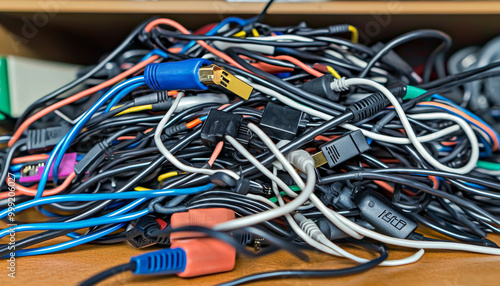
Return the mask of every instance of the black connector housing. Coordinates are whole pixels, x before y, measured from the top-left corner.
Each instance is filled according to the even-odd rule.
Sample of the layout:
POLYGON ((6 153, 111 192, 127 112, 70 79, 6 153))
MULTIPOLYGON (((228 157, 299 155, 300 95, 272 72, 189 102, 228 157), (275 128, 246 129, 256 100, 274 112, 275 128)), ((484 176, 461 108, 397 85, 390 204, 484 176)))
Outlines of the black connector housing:
POLYGON ((339 100, 340 94, 332 90, 331 84, 334 80, 334 75, 328 73, 320 77, 315 78, 303 84, 302 89, 308 92, 330 100, 336 102, 339 100))
POLYGON ((58 144, 62 139, 69 131, 70 127, 66 125, 60 125, 60 126, 44 128, 42 129, 32 129, 28 130, 27 143, 27 151, 30 153, 38 153, 51 150, 54 146, 58 144))
POLYGON ((365 189, 358 192, 354 195, 354 201, 360 211, 361 218, 372 225, 379 232, 383 234, 398 238, 407 238, 414 232, 418 225, 416 221, 408 216, 402 211, 392 204, 390 201, 380 194, 372 190, 365 189))
POLYGON ((78 176, 84 173, 97 159, 105 153, 106 153, 109 147, 109 145, 105 140, 99 142, 92 147, 79 162, 75 165, 74 170, 75 174, 78 176))
MULTIPOLYGON (((413 68, 403 59, 395 52, 391 50, 388 52, 382 57, 381 62, 385 63, 397 68, 398 69, 407 74, 411 74, 413 72, 413 68)), ((386 44, 379 42, 374 45, 371 48, 376 54, 386 46, 386 44)))
POLYGON ((235 114, 213 109, 209 112, 208 116, 203 125, 201 131, 201 137, 203 144, 213 148, 218 142, 225 140, 225 136, 228 135, 234 137, 238 136, 238 131, 242 121, 244 117, 235 114))
POLYGON ((367 142, 366 138, 360 130, 356 130, 333 140, 321 146, 319 146, 330 168, 332 168, 339 164, 344 162, 360 154, 365 152, 370 149, 370 147, 367 142))
POLYGON ((268 135, 272 138, 280 140, 291 140, 296 137, 299 127, 302 116, 302 112, 291 108, 272 103, 268 103, 262 114, 262 118, 259 125, 262 130, 268 135))
POLYGON ((151 215, 146 216, 142 217, 136 222, 135 227, 126 232, 126 236, 127 240, 130 244, 136 248, 144 248, 155 244, 168 245, 170 244, 169 237, 163 235, 158 232, 161 228, 160 224, 157 222, 155 217, 151 215))

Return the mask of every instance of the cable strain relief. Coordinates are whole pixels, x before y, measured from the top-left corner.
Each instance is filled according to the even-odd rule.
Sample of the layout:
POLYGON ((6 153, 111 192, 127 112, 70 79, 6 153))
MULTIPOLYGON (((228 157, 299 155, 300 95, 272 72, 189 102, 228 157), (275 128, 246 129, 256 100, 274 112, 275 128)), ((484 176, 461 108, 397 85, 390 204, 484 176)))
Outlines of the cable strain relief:
POLYGON ((162 90, 163 91, 159 91, 157 92, 157 96, 158 102, 170 101, 170 97, 168 95, 168 91, 162 90))
POLYGON ((330 87, 333 91, 340 92, 346 91, 349 90, 349 86, 346 83, 346 79, 347 78, 343 77, 339 79, 334 79, 330 85, 330 87))
POLYGON ((185 270, 187 261, 186 260, 186 252, 181 248, 171 248, 147 253, 137 256, 131 258, 131 262, 136 264, 136 267, 132 274, 138 275, 163 274, 171 274, 183 272, 185 270))
POLYGON ((322 233, 320 229, 311 219, 307 219, 306 217, 299 213, 295 213, 294 215, 294 219, 299 223, 299 225, 304 231, 308 235, 317 241, 319 241, 322 239, 326 239, 326 237, 323 232, 322 233))
POLYGON ((328 27, 329 33, 330 35, 342 33, 349 32, 349 26, 348 24, 344 24, 342 25, 333 25, 328 27))
POLYGON ((188 128, 186 124, 181 124, 177 125, 171 126, 165 129, 164 132, 169 138, 178 133, 184 131, 188 130, 188 128))
POLYGON ((380 91, 362 99, 347 107, 347 109, 353 113, 353 122, 358 122, 365 119, 370 117, 381 111, 390 103, 388 99, 380 91))
POLYGON ((315 163, 313 158, 312 157, 307 151, 303 150, 295 150, 286 155, 286 159, 294 165, 295 167, 303 172, 305 172, 307 165, 310 164, 314 167, 315 163))

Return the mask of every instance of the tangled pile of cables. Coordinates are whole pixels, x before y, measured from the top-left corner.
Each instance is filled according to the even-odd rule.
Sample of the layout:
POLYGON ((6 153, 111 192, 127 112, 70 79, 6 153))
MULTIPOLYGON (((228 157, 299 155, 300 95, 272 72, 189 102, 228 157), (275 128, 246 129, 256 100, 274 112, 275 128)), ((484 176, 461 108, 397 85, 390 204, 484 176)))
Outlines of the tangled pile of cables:
MULTIPOLYGON (((112 52, 94 66, 82 71, 78 79, 33 103, 19 119, 14 134, 0 137, 9 146, 1 152, 0 217, 7 220, 30 207, 49 219, 44 222, 22 223, 0 230, 0 238, 14 232, 41 231, 16 242, 15 257, 49 254, 92 242, 97 245, 127 242, 138 249, 161 244, 164 249, 132 258, 130 262, 94 276, 81 285, 92 285, 118 272, 131 271, 136 275, 176 273, 183 278, 233 270, 237 253, 250 256, 265 255, 281 248, 302 259, 308 259, 302 249, 311 248, 360 263, 353 268, 329 270, 291 270, 259 273, 222 284, 235 285, 258 280, 291 277, 332 277, 359 273, 377 266, 402 265, 417 262, 427 250, 448 250, 500 255, 500 248, 486 236, 500 231, 499 135, 486 121, 446 95, 468 92, 471 84, 499 74, 497 62, 446 74, 445 54, 452 44, 449 36, 437 30, 418 30, 404 34, 387 43, 368 46, 357 43, 357 29, 347 24, 314 29, 305 25, 274 27, 261 23, 263 14, 247 20, 232 17, 192 32, 171 19, 152 19, 139 26, 112 52), (423 37, 442 41, 426 61, 424 71, 420 75, 392 49, 423 37), (381 254, 373 261, 355 255, 341 247, 347 241, 381 254), (399 260, 388 260, 388 245, 416 249, 415 255, 399 260), (418 225, 426 226, 450 240, 438 240, 419 233, 418 225), (64 235, 69 241, 45 247, 30 247, 64 235)), ((0 257, 9 257, 12 250, 7 243, 0 247, 0 257)))

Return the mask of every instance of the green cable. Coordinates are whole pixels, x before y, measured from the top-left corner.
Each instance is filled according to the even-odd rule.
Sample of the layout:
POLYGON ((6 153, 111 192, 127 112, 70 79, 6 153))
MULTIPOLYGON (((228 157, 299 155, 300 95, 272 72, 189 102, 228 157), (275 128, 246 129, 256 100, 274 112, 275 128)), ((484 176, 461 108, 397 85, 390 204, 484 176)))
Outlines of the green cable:
POLYGON ((403 99, 404 100, 413 99, 427 92, 428 91, 417 87, 407 85, 407 90, 406 94, 403 99))
POLYGON ((500 171, 500 164, 492 162, 484 161, 479 160, 477 163, 477 167, 484 169, 498 171, 500 171))
MULTIPOLYGON (((293 185, 289 187, 291 188, 290 189, 295 192, 301 191, 301 190, 297 185, 293 185)), ((272 201, 270 202, 277 203, 277 197, 273 197, 268 200, 272 201)), ((280 195, 282 196, 286 196, 287 195, 284 191, 280 191, 280 195)))

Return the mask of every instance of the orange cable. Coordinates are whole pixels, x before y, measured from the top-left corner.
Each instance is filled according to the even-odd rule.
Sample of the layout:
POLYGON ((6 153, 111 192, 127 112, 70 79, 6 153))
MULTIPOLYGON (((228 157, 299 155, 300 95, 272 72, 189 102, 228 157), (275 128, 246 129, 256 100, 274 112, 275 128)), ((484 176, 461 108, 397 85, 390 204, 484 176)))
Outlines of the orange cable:
MULTIPOLYGON (((73 171, 64 181, 62 184, 54 188, 49 190, 45 190, 42 195, 43 196, 49 196, 57 194, 64 190, 69 186, 72 181, 76 176, 76 175, 73 171)), ((23 186, 19 184, 15 184, 14 188, 15 190, 15 194, 17 195, 21 194, 31 196, 36 196, 37 191, 36 186, 37 188, 36 184, 34 187, 30 188, 23 186)), ((9 197, 8 192, 2 192, 4 193, 0 193, 0 199, 4 199, 9 197)))
POLYGON ((448 105, 436 102, 425 102, 417 104, 420 105, 424 105, 439 106, 458 114, 459 114, 464 118, 475 123, 477 125, 484 130, 490 135, 494 142, 493 150, 498 150, 499 146, 499 143, 496 136, 490 128, 472 117, 465 113, 460 110, 448 105))
POLYGON ((11 162, 12 165, 14 165, 28 162, 46 160, 50 156, 46 154, 38 154, 36 155, 31 155, 22 157, 14 158, 13 159, 11 162))
MULTIPOLYGON (((162 18, 163 19, 158 19, 151 22, 145 27, 145 31, 149 33, 155 26, 160 25, 167 25, 172 27, 178 30, 184 34, 190 34, 192 33, 179 23, 175 21, 170 19, 162 18)), ((247 70, 230 57, 224 53, 216 49, 209 45, 205 42, 201 40, 198 40, 197 43, 201 45, 201 46, 215 55, 223 59, 227 62, 234 66, 244 70, 247 70)))
POLYGON ((36 113, 23 122, 16 131, 8 143, 8 146, 11 147, 21 136, 24 131, 33 123, 37 120, 50 113, 64 106, 79 100, 96 92, 117 83, 135 72, 143 69, 148 64, 153 62, 159 58, 158 56, 154 55, 149 58, 139 63, 130 69, 116 76, 109 80, 91 88, 87 89, 47 107, 36 113))
POLYGON ((301 61, 293 57, 286 55, 280 55, 273 57, 271 56, 267 56, 272 59, 283 60, 290 62, 300 67, 305 71, 309 73, 314 76, 319 77, 323 76, 324 74, 312 68, 301 61))
POLYGON ((223 140, 222 142, 221 140, 216 146, 213 153, 212 154, 208 162, 209 165, 212 166, 217 158, 220 154, 223 148, 224 144, 223 140))

